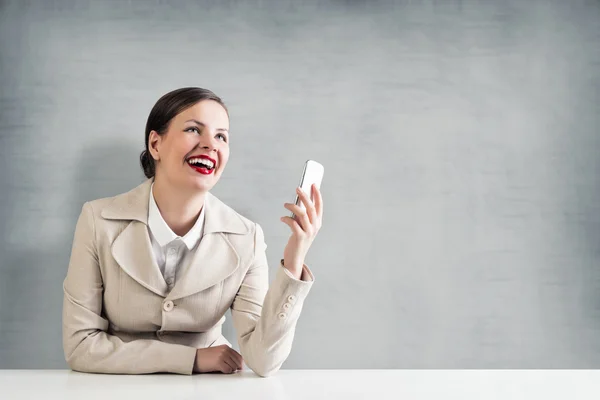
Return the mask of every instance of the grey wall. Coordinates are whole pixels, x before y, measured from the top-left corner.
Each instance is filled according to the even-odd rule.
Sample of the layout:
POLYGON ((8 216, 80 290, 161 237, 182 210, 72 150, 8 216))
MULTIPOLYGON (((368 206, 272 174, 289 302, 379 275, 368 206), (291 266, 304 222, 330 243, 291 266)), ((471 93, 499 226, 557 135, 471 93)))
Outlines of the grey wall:
MULTIPOLYGON (((65 276, 76 218, 84 201, 125 192, 143 180, 137 161, 148 111, 161 95, 175 88, 190 85, 210 88, 227 100, 232 116, 232 154, 228 170, 213 192, 243 214, 264 225, 272 273, 288 237, 288 228, 278 220, 291 198, 305 159, 314 158, 326 166, 323 191, 326 209, 323 228, 308 257, 317 279, 300 319, 294 348, 285 368, 600 368, 600 183, 596 175, 600 168, 600 4, 596 1, 419 1, 392 2, 329 1, 317 6, 288 1, 233 1, 205 3, 195 1, 99 2, 49 1, 2 1, 0 14, 0 368, 66 368, 61 345, 62 280, 65 276)), ((225 334, 234 339, 230 323, 225 334)))

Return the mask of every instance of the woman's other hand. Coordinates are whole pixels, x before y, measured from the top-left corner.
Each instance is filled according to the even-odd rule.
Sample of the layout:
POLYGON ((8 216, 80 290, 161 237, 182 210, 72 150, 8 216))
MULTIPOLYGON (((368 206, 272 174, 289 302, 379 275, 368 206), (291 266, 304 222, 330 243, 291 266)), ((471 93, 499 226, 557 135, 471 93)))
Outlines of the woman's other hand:
POLYGON ((221 372, 226 374, 230 374, 242 369, 243 360, 241 354, 225 344, 219 346, 197 349, 197 351, 193 371, 201 373, 216 372, 221 372))

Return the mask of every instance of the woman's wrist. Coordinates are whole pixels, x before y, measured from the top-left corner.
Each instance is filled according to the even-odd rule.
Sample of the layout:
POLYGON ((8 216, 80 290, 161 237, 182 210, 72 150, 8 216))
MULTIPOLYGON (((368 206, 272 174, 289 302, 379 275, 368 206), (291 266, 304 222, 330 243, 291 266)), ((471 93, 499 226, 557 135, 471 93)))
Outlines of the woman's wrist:
POLYGON ((288 270, 296 279, 300 280, 301 277, 304 264, 302 263, 286 263, 284 259, 281 259, 280 263, 282 267, 288 270))

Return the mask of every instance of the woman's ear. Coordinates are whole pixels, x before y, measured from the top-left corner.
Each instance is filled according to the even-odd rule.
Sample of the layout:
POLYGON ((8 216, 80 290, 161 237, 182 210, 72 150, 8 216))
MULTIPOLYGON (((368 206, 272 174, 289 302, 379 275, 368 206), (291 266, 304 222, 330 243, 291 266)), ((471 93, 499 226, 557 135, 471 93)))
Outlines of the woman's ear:
POLYGON ((162 138, 155 130, 152 130, 149 135, 148 142, 148 148, 151 156, 155 161, 159 161, 160 157, 159 150, 162 138))

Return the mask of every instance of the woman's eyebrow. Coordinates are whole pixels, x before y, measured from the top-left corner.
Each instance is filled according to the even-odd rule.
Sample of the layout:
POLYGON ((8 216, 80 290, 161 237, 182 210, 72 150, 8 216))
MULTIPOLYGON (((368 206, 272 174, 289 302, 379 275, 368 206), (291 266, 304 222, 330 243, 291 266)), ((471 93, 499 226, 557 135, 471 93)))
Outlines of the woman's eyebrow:
MULTIPOLYGON (((205 124, 199 121, 194 119, 190 119, 190 120, 185 121, 185 123, 189 122, 193 122, 198 125, 203 127, 207 126, 205 124)), ((221 131, 228 132, 228 130, 224 128, 218 128, 217 131, 221 131)))

